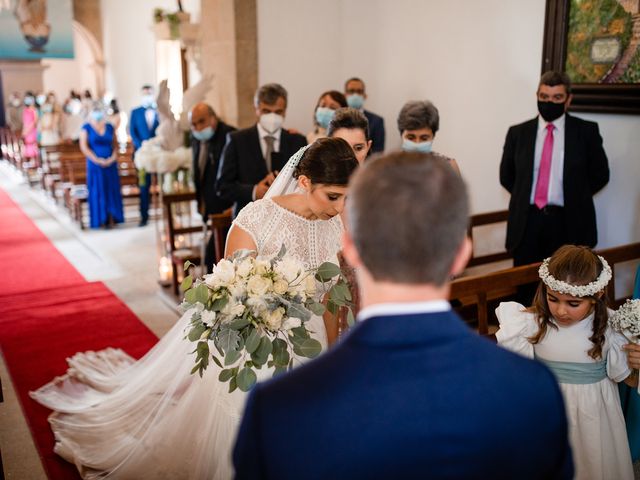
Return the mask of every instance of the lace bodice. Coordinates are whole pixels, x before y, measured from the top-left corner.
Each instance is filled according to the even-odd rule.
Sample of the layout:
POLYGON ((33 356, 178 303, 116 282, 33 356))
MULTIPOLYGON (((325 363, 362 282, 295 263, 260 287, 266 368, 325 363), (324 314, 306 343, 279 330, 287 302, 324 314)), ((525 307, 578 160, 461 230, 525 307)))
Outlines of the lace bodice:
POLYGON ((306 268, 316 268, 325 261, 337 262, 337 253, 341 248, 341 235, 344 227, 338 215, 329 220, 312 220, 306 219, 278 205, 271 199, 262 199, 251 203, 242 209, 234 221, 234 225, 240 227, 250 235, 257 247, 258 254, 264 256, 272 256, 277 254, 284 243, 288 254, 303 262, 306 268))

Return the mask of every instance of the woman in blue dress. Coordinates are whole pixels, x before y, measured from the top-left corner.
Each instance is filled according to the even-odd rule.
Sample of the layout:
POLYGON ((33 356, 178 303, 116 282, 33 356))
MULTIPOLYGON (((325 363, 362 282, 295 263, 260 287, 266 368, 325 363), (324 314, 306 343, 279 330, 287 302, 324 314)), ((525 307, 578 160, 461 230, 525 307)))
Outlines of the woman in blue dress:
POLYGON ((107 123, 104 111, 100 108, 94 108, 89 115, 89 122, 83 125, 80 136, 80 148, 87 158, 87 176, 88 200, 90 216, 90 228, 98 228, 104 226, 108 228, 117 223, 124 222, 122 199, 117 161, 117 153, 114 149, 114 129, 112 125, 107 123))

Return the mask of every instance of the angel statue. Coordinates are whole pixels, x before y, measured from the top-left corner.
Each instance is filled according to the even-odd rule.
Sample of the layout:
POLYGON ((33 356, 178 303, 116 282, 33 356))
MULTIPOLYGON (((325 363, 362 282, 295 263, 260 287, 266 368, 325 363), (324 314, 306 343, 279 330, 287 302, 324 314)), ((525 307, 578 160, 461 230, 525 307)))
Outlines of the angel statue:
POLYGON ((179 121, 171 112, 170 99, 171 93, 166 80, 160 81, 156 103, 160 121, 156 131, 156 136, 149 140, 145 141, 136 153, 135 162, 137 167, 151 173, 164 173, 173 172, 179 169, 189 169, 191 164, 191 149, 184 146, 184 135, 190 128, 188 118, 188 113, 195 104, 204 100, 206 94, 211 88, 213 76, 206 76, 183 93, 182 110, 179 121))

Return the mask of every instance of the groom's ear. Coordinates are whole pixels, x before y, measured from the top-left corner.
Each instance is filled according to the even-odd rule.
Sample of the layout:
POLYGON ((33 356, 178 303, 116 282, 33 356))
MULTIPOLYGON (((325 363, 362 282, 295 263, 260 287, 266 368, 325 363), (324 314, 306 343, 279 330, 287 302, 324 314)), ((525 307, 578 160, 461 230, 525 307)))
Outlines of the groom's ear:
POLYGON ((342 239, 343 255, 348 264, 353 268, 359 268, 362 264, 361 260, 354 243, 352 238, 347 230, 345 230, 342 235, 342 239))
POLYGON ((450 272, 450 277, 454 278, 461 274, 464 270, 468 262, 472 255, 473 249, 472 243, 468 236, 465 235, 464 239, 455 255, 450 272))

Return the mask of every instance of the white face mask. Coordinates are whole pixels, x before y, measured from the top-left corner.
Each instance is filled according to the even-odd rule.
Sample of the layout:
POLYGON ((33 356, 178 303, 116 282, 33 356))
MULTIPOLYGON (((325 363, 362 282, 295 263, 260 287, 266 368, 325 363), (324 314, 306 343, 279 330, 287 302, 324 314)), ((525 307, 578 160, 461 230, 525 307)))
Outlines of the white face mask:
POLYGON ((262 114, 259 119, 259 124, 268 132, 272 134, 280 129, 284 121, 284 117, 278 114, 274 113, 269 113, 267 114, 262 114))

